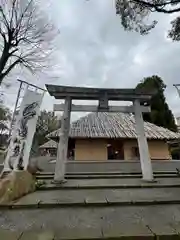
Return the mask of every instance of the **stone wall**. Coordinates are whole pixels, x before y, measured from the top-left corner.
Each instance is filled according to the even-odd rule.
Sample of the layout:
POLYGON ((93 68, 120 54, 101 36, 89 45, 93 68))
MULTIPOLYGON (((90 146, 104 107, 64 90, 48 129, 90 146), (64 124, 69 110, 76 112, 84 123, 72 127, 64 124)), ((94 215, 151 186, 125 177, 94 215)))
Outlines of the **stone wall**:
MULTIPOLYGON (((77 172, 101 172, 120 171, 129 173, 130 172, 141 172, 141 170, 140 161, 130 161, 132 160, 126 161, 113 160, 107 161, 81 161, 74 160, 72 161, 68 161, 66 165, 66 172, 70 173, 77 172)), ((153 171, 176 171, 176 167, 180 169, 180 160, 170 160, 172 161, 166 160, 163 161, 159 160, 152 160, 152 163, 153 171)), ((55 158, 39 157, 37 160, 43 171, 48 172, 54 172, 55 166, 55 158)), ((1 164, 0 168, 2 168, 1 164)))

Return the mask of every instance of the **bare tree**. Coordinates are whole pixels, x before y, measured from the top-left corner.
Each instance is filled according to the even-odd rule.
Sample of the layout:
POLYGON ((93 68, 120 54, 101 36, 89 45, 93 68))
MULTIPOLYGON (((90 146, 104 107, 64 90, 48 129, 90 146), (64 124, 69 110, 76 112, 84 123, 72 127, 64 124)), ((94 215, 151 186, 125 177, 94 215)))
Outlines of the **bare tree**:
POLYGON ((24 67, 33 72, 41 69, 46 65, 47 61, 47 57, 52 51, 51 44, 54 37, 55 32, 52 24, 48 23, 44 12, 40 11, 39 6, 32 0, 0 0, 0 47, 1 51, 0 62, 0 85, 3 80, 12 70, 18 66, 24 67))
MULTIPOLYGON (((123 26, 126 30, 134 30, 141 33, 142 34, 147 34, 150 30, 156 26, 157 22, 158 21, 154 21, 150 24, 147 24, 144 20, 150 13, 155 12, 167 14, 171 14, 176 12, 180 12, 180 0, 116 0, 116 12, 121 18, 121 22, 123 26)), ((172 23, 172 28, 169 32, 168 36, 174 40, 180 40, 180 19, 178 16, 174 21, 170 22, 172 23)))

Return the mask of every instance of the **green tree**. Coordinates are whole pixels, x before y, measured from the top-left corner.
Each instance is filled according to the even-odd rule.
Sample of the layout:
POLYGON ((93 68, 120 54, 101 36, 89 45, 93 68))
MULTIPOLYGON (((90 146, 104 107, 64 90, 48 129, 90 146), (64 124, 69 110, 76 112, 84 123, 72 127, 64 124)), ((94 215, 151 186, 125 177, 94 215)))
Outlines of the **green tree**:
MULTIPOLYGON (((128 31, 134 30, 138 32, 143 35, 143 34, 147 34, 150 30, 156 26, 157 22, 156 20, 152 21, 151 23, 147 23, 148 16, 153 12, 155 12, 167 14, 171 14, 176 12, 180 12, 180 0, 116 0, 116 13, 120 16, 121 20, 121 22, 125 30, 130 30, 128 31)), ((169 32, 168 36, 174 40, 180 41, 180 17, 178 16, 171 22, 172 26, 172 28, 169 32)))
POLYGON ((6 125, 5 123, 0 121, 0 137, 6 129, 7 131, 8 129, 7 123, 6 125))
POLYGON ((2 104, 0 104, 0 120, 3 121, 7 121, 11 119, 11 113, 10 109, 6 107, 2 104))
POLYGON ((33 146, 32 148, 34 152, 37 152, 39 146, 43 144, 47 141, 46 135, 51 132, 58 129, 60 126, 60 121, 57 116, 55 116, 54 112, 50 111, 42 110, 44 111, 41 111, 40 115, 38 118, 38 120, 35 135, 34 134, 33 146))
POLYGON ((166 86, 161 78, 157 76, 153 76, 145 78, 144 78, 142 82, 138 84, 136 88, 145 91, 156 91, 156 93, 148 103, 141 103, 144 104, 149 104, 151 107, 151 111, 150 113, 146 113, 143 115, 144 119, 145 120, 155 124, 169 129, 173 131, 177 131, 177 126, 176 126, 174 117, 171 110, 170 110, 168 105, 166 101, 164 93, 166 86))
POLYGON ((5 133, 6 130, 7 132, 9 129, 7 122, 11 120, 11 113, 10 109, 4 106, 2 102, 0 105, 0 147, 1 147, 7 143, 6 140, 7 142, 7 135, 3 133, 5 133))

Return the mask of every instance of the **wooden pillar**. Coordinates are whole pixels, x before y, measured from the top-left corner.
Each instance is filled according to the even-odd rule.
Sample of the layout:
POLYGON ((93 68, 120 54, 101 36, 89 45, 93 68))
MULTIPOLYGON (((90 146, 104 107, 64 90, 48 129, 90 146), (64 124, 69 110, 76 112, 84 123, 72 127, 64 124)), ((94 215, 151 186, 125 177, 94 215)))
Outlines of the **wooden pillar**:
POLYGON ((57 151, 57 156, 55 170, 54 181, 57 182, 61 182, 64 180, 66 163, 67 159, 68 143, 69 134, 70 128, 70 124, 71 106, 71 99, 67 97, 65 100, 63 116, 62 117, 61 125, 61 129, 59 137, 59 141, 57 151))
POLYGON ((154 180, 153 179, 153 174, 151 161, 149 153, 148 145, 147 140, 145 135, 144 126, 144 122, 141 110, 141 108, 139 100, 135 100, 134 102, 135 114, 136 130, 138 138, 138 142, 140 157, 141 168, 142 170, 143 180, 150 181, 154 180))

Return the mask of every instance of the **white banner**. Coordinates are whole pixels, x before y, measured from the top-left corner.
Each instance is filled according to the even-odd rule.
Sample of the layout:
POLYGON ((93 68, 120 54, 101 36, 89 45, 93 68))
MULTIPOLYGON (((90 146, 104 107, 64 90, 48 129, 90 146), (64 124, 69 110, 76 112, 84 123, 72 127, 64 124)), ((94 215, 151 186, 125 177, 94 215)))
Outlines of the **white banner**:
POLYGON ((8 149, 8 150, 4 165, 4 170, 3 172, 15 169, 22 170, 27 168, 29 161, 29 157, 31 149, 33 139, 39 114, 40 112, 40 108, 44 94, 45 93, 40 93, 27 89, 22 101, 20 108, 19 114, 18 114, 14 128, 12 132, 12 135, 8 149))

